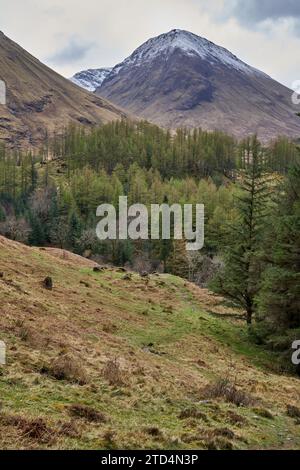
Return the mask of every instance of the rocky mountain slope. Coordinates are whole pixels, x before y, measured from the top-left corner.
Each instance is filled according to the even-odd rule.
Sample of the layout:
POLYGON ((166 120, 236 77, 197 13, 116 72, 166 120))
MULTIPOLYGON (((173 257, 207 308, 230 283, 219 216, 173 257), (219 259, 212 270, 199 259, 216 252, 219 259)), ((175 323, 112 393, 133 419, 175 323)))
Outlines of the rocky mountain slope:
POLYGON ((72 82, 93 93, 102 83, 108 76, 111 72, 113 68, 100 68, 98 69, 90 69, 78 72, 70 79, 72 82))
POLYGON ((0 139, 12 146, 38 146, 44 139, 47 131, 51 133, 55 130, 59 131, 70 122, 79 123, 89 125, 107 122, 121 117, 125 115, 120 109, 105 100, 85 91, 61 76, 46 66, 0 32, 0 79, 6 83, 7 93, 7 105, 0 105, 0 139))
POLYGON ((265 74, 244 63, 227 50, 189 32, 180 30, 174 30, 151 39, 138 48, 133 54, 115 67, 96 91, 97 94, 106 98, 141 117, 168 128, 176 128, 181 126, 194 127, 201 127, 208 130, 219 129, 238 137, 242 137, 256 132, 262 140, 266 141, 281 134, 285 134, 292 137, 300 137, 300 118, 296 115, 297 109, 293 107, 291 99, 292 92, 265 74))
POLYGON ((0 236, 0 288, 1 308, 0 323, 1 339, 7 346, 7 364, 0 367, 0 448, 5 449, 142 449, 298 449, 300 444, 300 426, 295 425, 300 398, 299 379, 275 373, 276 356, 249 342, 244 322, 210 293, 171 275, 152 275, 148 278, 107 267, 94 272, 94 262, 61 250, 30 248, 0 236))

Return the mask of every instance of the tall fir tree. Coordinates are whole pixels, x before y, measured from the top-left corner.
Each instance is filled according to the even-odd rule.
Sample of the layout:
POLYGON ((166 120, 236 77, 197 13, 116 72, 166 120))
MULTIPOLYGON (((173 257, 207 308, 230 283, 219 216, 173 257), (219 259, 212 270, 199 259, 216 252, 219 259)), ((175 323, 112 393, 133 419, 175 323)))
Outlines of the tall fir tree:
POLYGON ((251 325, 255 309, 255 299, 260 287, 260 271, 259 252, 263 237, 264 221, 267 211, 267 203, 270 196, 271 186, 270 176, 264 173, 263 168, 264 164, 258 140, 254 136, 250 143, 249 160, 244 171, 240 173, 238 179, 239 193, 236 206, 238 216, 234 224, 229 227, 227 239, 228 244, 224 256, 224 268, 216 277, 211 286, 219 293, 230 300, 236 305, 245 310, 247 323, 251 325))
POLYGON ((83 229, 81 221, 79 217, 74 210, 72 212, 69 217, 68 224, 68 230, 67 241, 69 246, 76 251, 77 246, 76 246, 79 239, 80 239, 82 232, 83 229))
POLYGON ((291 169, 288 178, 283 187, 283 197, 275 214, 272 221, 272 229, 266 238, 265 245, 266 258, 268 259, 268 264, 263 276, 262 288, 258 300, 259 310, 259 314, 262 318, 277 328, 300 328, 300 166, 298 165, 291 169))

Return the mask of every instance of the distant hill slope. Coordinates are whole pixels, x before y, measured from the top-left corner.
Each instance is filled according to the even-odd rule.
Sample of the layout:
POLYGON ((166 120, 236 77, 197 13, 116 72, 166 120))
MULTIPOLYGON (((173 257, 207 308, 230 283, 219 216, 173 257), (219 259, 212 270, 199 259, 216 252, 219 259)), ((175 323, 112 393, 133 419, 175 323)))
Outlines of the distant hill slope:
POLYGON ((0 105, 0 139, 14 146, 38 146, 45 136, 46 128, 50 132, 61 129, 70 122, 80 123, 88 125, 103 123, 120 118, 126 115, 121 110, 105 100, 89 93, 58 74, 46 66, 0 32, 0 79, 5 81, 7 89, 7 106, 0 105))
POLYGON ((292 91, 275 81, 265 74, 244 63, 227 50, 207 40, 189 32, 180 30, 173 30, 148 41, 142 45, 128 58, 116 66, 103 82, 96 92, 99 96, 103 96, 140 117, 147 119, 159 125, 170 128, 186 126, 190 128, 201 127, 206 130, 219 129, 240 138, 256 132, 264 142, 283 134, 292 137, 300 137, 300 118, 296 116, 297 108, 293 107, 291 99, 292 91))
POLYGON ((286 405, 299 406, 299 380, 271 372, 275 356, 249 343, 245 325, 226 310, 215 296, 171 275, 151 275, 148 280, 134 273, 132 280, 124 278, 124 273, 110 268, 94 273, 92 262, 64 251, 52 249, 34 249, 0 237, 0 293, 1 297, 0 338, 7 346, 7 365, 0 367, 0 449, 66 448, 71 449, 141 449, 234 449, 257 448, 298 449, 300 444, 300 428, 286 412, 286 405), (53 290, 47 290, 42 284, 47 275, 53 279, 53 290))

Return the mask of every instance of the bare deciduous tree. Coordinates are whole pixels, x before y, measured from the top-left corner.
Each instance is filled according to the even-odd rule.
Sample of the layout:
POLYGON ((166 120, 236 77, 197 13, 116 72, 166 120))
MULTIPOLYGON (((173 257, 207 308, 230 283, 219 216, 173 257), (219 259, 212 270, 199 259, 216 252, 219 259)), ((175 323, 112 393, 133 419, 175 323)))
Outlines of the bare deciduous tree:
POLYGON ((0 223, 0 233, 5 236, 13 240, 21 242, 27 242, 30 231, 30 227, 28 223, 23 217, 18 219, 13 215, 7 218, 4 222, 0 223))

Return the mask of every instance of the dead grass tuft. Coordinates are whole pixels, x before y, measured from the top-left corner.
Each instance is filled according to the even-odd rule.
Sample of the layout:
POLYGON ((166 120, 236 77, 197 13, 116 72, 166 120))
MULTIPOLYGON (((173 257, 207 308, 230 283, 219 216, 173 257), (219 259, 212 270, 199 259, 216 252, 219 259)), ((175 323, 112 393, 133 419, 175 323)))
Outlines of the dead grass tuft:
POLYGON ((23 342, 27 343, 31 347, 40 349, 48 346, 50 342, 50 338, 47 336, 33 328, 32 326, 25 323, 21 321, 17 326, 17 330, 16 333, 23 342))
POLYGON ((20 416, 14 415, 1 415, 0 420, 2 425, 15 427, 21 431, 22 437, 27 438, 38 441, 40 443, 49 443, 53 442, 55 436, 55 432, 50 428, 48 426, 42 418, 28 419, 20 416))
POLYGON ((115 439, 116 435, 115 431, 111 430, 107 430, 103 435, 103 439, 107 448, 112 448, 115 444, 115 439))
POLYGON ((199 432, 195 434, 185 434, 181 437, 183 442, 190 444, 194 442, 198 445, 201 444, 205 448, 209 450, 233 450, 233 443, 231 442, 235 437, 234 432, 227 428, 213 429, 207 429, 199 429, 199 432))
POLYGON ((70 414, 74 417, 78 418, 82 418, 89 422, 105 423, 109 422, 107 416, 103 413, 98 411, 93 408, 86 405, 78 404, 73 404, 75 405, 71 405, 68 409, 70 414))
POLYGON ((300 409, 298 407, 290 405, 287 405, 287 415, 292 418, 300 418, 300 409))
POLYGON ((116 358, 113 360, 109 360, 105 365, 102 370, 102 375, 105 380, 112 386, 121 387, 121 386, 125 386, 127 383, 127 378, 125 372, 126 371, 121 370, 121 368, 119 363, 116 358))
POLYGON ((205 445, 205 446, 207 450, 229 450, 227 451, 233 450, 233 444, 227 439, 220 437, 215 437, 217 438, 207 439, 205 445))
POLYGON ((249 394, 247 394, 241 390, 238 390, 235 385, 231 383, 229 379, 219 379, 214 383, 209 385, 202 390, 203 398, 209 399, 212 398, 223 398, 227 402, 235 404, 237 406, 248 406, 255 403, 255 399, 249 394))
POLYGON ((247 423, 247 419, 242 416, 238 414, 233 411, 229 411, 227 414, 228 421, 232 424, 235 425, 240 426, 247 423))
POLYGON ((24 437, 28 437, 39 441, 40 442, 49 442, 53 440, 53 432, 46 424, 43 419, 39 418, 39 419, 32 420, 25 424, 23 428, 23 433, 24 437))
POLYGON ((87 382, 87 376, 82 366, 75 358, 68 354, 64 354, 57 357, 50 366, 43 366, 40 373, 48 375, 53 378, 57 380, 64 380, 81 385, 85 385, 87 382))
POLYGON ((163 433, 158 427, 146 427, 145 429, 144 427, 144 432, 149 435, 153 437, 159 438, 160 437, 164 434, 163 433))
POLYGON ((196 419, 200 419, 206 422, 208 422, 208 418, 205 413, 193 407, 192 408, 188 408, 183 410, 179 415, 178 417, 182 420, 192 418, 196 419))
POLYGON ((255 414, 261 417, 268 419, 273 420, 274 418, 273 414, 268 410, 264 408, 254 408, 253 410, 255 414))
POLYGON ((215 429, 212 431, 212 435, 218 437, 223 437, 228 439, 231 440, 235 438, 235 433, 231 430, 228 428, 218 428, 220 429, 215 429))
POLYGON ((80 432, 73 421, 66 422, 60 421, 57 424, 57 432, 59 435, 73 438, 80 437, 81 433, 80 432))
POLYGON ((103 331, 108 334, 115 334, 118 330, 118 326, 110 322, 108 322, 103 325, 103 331))

